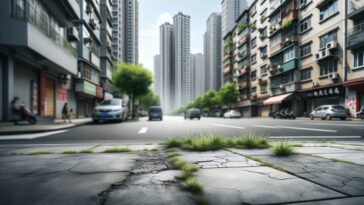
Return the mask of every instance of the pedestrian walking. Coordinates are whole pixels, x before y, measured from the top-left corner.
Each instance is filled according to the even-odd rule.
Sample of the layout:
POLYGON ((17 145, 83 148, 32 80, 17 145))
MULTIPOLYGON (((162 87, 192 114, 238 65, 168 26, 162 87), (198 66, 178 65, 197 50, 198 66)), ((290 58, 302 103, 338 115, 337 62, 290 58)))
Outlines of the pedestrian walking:
POLYGON ((64 123, 66 123, 67 118, 69 121, 69 123, 72 123, 70 115, 70 111, 68 105, 68 103, 65 103, 62 110, 62 118, 64 123))

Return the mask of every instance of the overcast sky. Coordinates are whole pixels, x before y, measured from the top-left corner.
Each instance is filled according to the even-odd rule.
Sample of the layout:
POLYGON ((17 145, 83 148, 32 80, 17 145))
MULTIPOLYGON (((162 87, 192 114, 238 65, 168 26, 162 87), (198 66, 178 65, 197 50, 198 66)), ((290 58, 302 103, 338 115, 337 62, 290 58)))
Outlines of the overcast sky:
POLYGON ((159 26, 165 22, 173 23, 173 16, 180 11, 183 13, 191 16, 191 53, 203 52, 203 35, 206 30, 206 21, 209 15, 213 12, 221 12, 221 0, 139 0, 139 56, 140 54, 139 60, 142 65, 153 72, 153 59, 154 55, 159 54, 159 26))

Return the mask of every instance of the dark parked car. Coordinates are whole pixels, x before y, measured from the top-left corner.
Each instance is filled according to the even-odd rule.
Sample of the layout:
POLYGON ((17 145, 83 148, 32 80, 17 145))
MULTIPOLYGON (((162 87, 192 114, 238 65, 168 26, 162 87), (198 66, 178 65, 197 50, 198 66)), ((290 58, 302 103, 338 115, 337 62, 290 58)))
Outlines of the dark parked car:
POLYGON ((154 119, 159 119, 161 122, 163 119, 163 115, 162 108, 159 106, 151 106, 149 109, 148 113, 149 119, 150 121, 154 119))
POLYGON ((195 108, 190 108, 192 109, 189 109, 185 112, 184 117, 184 119, 191 119, 191 120, 195 118, 197 118, 199 121, 201 117, 201 112, 200 110, 195 108))

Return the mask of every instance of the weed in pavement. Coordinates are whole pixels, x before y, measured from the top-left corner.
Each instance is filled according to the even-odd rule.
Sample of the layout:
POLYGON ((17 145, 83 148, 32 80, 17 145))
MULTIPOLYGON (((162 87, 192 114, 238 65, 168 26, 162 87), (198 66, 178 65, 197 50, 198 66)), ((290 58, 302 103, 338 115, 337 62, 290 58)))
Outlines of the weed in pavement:
POLYGON ((274 154, 278 156, 287 156, 295 153, 294 152, 294 151, 291 144, 286 140, 281 140, 283 141, 280 141, 275 144, 274 143, 273 150, 274 154))
POLYGON ((129 148, 125 147, 121 148, 110 148, 105 150, 104 153, 118 153, 131 152, 131 150, 129 148))
POLYGON ((181 140, 177 138, 173 137, 174 138, 169 138, 165 143, 168 148, 180 147, 181 145, 181 140))
POLYGON ((63 151, 62 154, 77 154, 77 151, 71 150, 65 150, 67 151, 63 151))
POLYGON ((201 184, 196 178, 192 176, 193 177, 188 177, 187 180, 186 178, 182 184, 183 188, 189 191, 194 194, 198 194, 202 193, 203 189, 201 184))
POLYGON ((28 154, 30 155, 38 155, 47 154, 51 154, 51 152, 47 151, 32 151, 32 152, 28 154))
POLYGON ((93 150, 91 149, 83 149, 85 150, 81 150, 79 153, 85 154, 89 154, 93 153, 93 150))
POLYGON ((216 150, 223 149, 225 146, 225 142, 224 138, 218 135, 201 135, 198 137, 188 137, 183 143, 182 141, 181 147, 182 149, 194 151, 203 151, 216 150))
POLYGON ((266 137, 258 136, 250 134, 235 139, 235 146, 239 148, 245 148, 249 149, 260 148, 267 148, 271 145, 269 145, 266 137))

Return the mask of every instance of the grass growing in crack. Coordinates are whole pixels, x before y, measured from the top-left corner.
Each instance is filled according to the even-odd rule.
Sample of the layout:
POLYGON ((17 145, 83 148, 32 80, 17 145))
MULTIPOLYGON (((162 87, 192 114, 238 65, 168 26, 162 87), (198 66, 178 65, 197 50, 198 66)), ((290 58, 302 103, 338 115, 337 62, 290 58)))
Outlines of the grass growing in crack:
POLYGON ((224 148, 226 144, 224 138, 219 135, 201 135, 198 137, 189 137, 181 143, 181 148, 186 150, 199 151, 219 150, 224 148))
POLYGON ((271 168, 284 172, 288 173, 287 172, 284 168, 283 168, 279 166, 265 161, 256 157, 249 156, 245 156, 250 159, 258 162, 263 166, 271 167, 271 168))
POLYGON ((211 134, 201 134, 200 136, 194 137, 191 136, 187 138, 171 138, 166 141, 165 144, 169 149, 178 147, 185 150, 196 151, 209 151, 218 150, 230 147, 248 149, 264 149, 270 147, 270 146, 266 137, 254 135, 250 134, 251 135, 246 135, 236 138, 225 138, 219 135, 211 134))
POLYGON ((181 145, 181 140, 177 138, 173 137, 174 138, 169 138, 165 143, 165 144, 167 147, 168 148, 180 147, 181 145))
POLYGON ((85 154, 89 154, 93 153, 93 151, 90 147, 89 149, 84 149, 79 152, 80 153, 85 154))
POLYGON ((234 143, 236 147, 241 148, 253 149, 256 148, 266 148, 270 147, 270 146, 266 137, 258 136, 250 134, 235 139, 235 143, 234 143))
POLYGON ((344 160, 343 160, 335 158, 327 158, 330 160, 334 162, 341 162, 343 163, 356 164, 350 161, 344 160))
POLYGON ((73 150, 65 150, 67 151, 63 151, 62 154, 77 154, 77 151, 73 150))
POLYGON ((150 150, 153 152, 159 152, 161 151, 157 148, 154 148, 150 150))
POLYGON ((105 150, 104 153, 118 153, 131 152, 131 149, 127 148, 128 147, 124 147, 122 148, 110 148, 105 150))
POLYGON ((282 140, 274 144, 273 149, 274 154, 278 156, 287 156, 295 153, 292 147, 292 144, 288 143, 290 142, 286 140, 282 140))
POLYGON ((182 172, 174 178, 181 180, 182 180, 182 181, 187 179, 188 178, 192 176, 192 173, 190 172, 186 172, 182 171, 182 172))
POLYGON ((33 151, 30 153, 28 154, 31 155, 38 155, 47 154, 51 154, 51 152, 47 151, 43 151, 37 150, 39 151, 33 151))
POLYGON ((178 153, 174 152, 170 152, 169 154, 168 152, 168 157, 171 158, 180 156, 178 153))
POLYGON ((202 185, 195 177, 191 176, 184 180, 183 184, 182 182, 182 187, 187 190, 194 194, 198 194, 202 193, 203 190, 202 185))
POLYGON ((191 173, 196 172, 200 169, 199 168, 197 165, 188 163, 185 163, 181 168, 183 172, 189 172, 191 173))
POLYGON ((292 147, 304 147, 304 145, 302 144, 292 144, 292 147))

